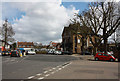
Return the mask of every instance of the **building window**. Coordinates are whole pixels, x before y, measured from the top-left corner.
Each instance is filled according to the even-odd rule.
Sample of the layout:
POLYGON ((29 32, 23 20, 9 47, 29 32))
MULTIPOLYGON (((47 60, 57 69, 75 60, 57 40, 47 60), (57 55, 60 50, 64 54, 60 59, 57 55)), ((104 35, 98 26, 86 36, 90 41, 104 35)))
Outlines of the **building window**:
POLYGON ((89 41, 90 44, 93 42, 89 41))
POLYGON ((78 39, 78 43, 80 43, 80 39, 78 39))

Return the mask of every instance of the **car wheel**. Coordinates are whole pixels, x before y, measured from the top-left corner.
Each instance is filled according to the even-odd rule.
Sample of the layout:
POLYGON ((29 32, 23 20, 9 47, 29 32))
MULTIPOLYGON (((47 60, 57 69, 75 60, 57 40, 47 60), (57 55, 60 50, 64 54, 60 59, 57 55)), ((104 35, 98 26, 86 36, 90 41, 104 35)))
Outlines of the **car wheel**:
POLYGON ((95 58, 96 61, 100 60, 98 59, 100 58, 95 58))
POLYGON ((113 62, 115 60, 111 58, 110 61, 113 62))

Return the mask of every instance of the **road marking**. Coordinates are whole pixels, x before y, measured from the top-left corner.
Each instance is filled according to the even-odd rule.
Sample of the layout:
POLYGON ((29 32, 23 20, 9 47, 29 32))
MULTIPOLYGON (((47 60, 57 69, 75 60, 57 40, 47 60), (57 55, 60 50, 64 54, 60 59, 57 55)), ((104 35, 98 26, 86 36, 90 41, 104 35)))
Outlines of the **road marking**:
POLYGON ((38 80, 44 79, 45 77, 50 76, 50 74, 54 74, 55 72, 57 72, 63 69, 64 68, 72 63, 71 62, 67 62, 61 65, 57 66, 57 68, 53 68, 48 70, 48 71, 45 71, 43 72, 44 74, 42 75, 41 73, 37 74, 35 76, 28 77, 28 79, 32 79, 33 77, 40 76, 41 75, 44 76, 44 77, 39 77, 39 78, 37 78, 38 80), (50 72, 50 74, 47 73, 50 72), (45 75, 44 75, 45 74, 45 75))
POLYGON ((63 69, 61 68, 57 69, 59 70, 63 69))
POLYGON ((47 71, 43 72, 45 73, 49 72, 47 71))
POLYGON ((52 71, 52 69, 48 70, 51 71, 52 71))
POLYGON ((59 67, 61 66, 56 66, 59 67))
POLYGON ((27 78, 30 79, 31 79, 35 76, 31 76, 29 77, 27 78))
POLYGON ((65 66, 61 67, 64 68, 65 68, 65 66))
POLYGON ((57 68, 53 68, 51 69, 55 69, 57 68))
POLYGON ((44 77, 40 77, 40 78, 37 79, 39 80, 44 79, 44 77))
POLYGON ((35 75, 40 76, 42 74, 37 74, 35 75))
POLYGON ((47 74, 45 75, 46 77, 50 75, 51 74, 47 74))

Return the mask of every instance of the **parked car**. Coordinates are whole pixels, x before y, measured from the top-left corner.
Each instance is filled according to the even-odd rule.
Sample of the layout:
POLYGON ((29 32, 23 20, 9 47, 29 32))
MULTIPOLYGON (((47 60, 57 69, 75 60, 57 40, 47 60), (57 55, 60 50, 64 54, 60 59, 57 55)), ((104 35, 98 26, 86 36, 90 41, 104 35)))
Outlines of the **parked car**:
POLYGON ((32 54, 33 55, 37 53, 34 51, 28 50, 27 53, 27 55, 32 54))
POLYGON ((72 52, 66 51, 62 51, 62 54, 65 54, 72 55, 72 52))
POLYGON ((12 53, 9 51, 2 51, 2 56, 10 55, 12 53))
POLYGON ((60 55, 62 55, 62 52, 60 51, 55 51, 55 54, 60 55))
POLYGON ((94 58, 95 58, 96 61, 100 60, 111 61, 115 61, 116 58, 112 55, 110 54, 101 53, 97 53, 94 58))
POLYGON ((84 55, 92 55, 90 52, 86 51, 85 51, 80 54, 84 55))
POLYGON ((50 50, 49 49, 48 54, 54 54, 56 52, 52 50, 50 50))
POLYGON ((11 51, 10 57, 11 56, 12 57, 20 57, 19 52, 17 50, 11 51))
POLYGON ((0 55, 2 55, 1 51, 0 50, 0 55))

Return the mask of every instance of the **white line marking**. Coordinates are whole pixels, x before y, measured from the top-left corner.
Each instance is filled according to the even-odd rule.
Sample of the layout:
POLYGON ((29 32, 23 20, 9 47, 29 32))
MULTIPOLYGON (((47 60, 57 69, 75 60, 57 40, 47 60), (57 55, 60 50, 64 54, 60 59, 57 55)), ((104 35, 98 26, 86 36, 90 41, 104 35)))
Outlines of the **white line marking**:
POLYGON ((40 78, 37 79, 39 80, 44 79, 44 77, 40 77, 40 78))
POLYGON ((51 69, 55 69, 57 68, 53 68, 51 69))
POLYGON ((48 74, 44 76, 46 76, 46 77, 50 75, 51 74, 48 74))
POLYGON ((59 70, 63 69, 61 68, 57 69, 59 70))
POLYGON ((47 71, 43 72, 45 73, 49 72, 47 71))
POLYGON ((42 74, 37 74, 35 75, 40 76, 42 74))
POLYGON ((35 76, 30 76, 32 77, 28 77, 28 79, 31 79, 35 76))
POLYGON ((59 67, 61 66, 56 66, 59 67))
POLYGON ((52 69, 48 70, 51 71, 52 71, 52 69))
POLYGON ((61 67, 64 68, 65 68, 65 66, 61 67))

